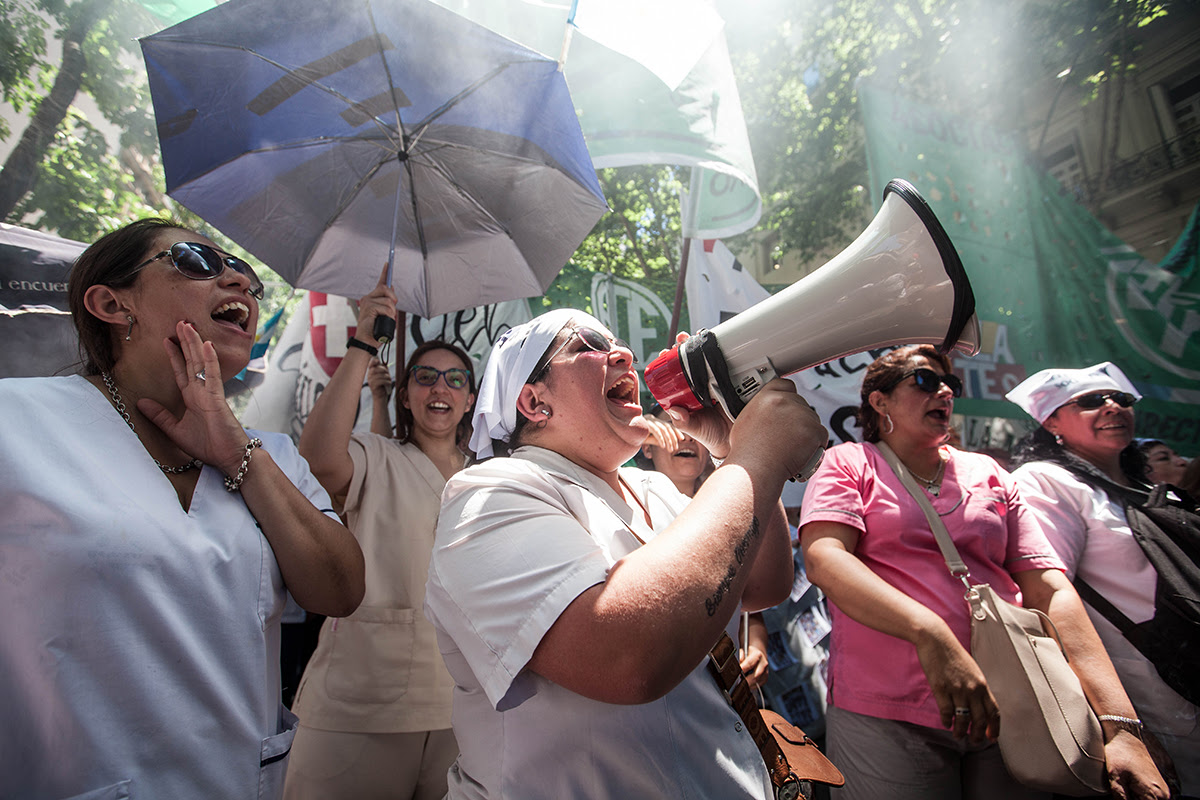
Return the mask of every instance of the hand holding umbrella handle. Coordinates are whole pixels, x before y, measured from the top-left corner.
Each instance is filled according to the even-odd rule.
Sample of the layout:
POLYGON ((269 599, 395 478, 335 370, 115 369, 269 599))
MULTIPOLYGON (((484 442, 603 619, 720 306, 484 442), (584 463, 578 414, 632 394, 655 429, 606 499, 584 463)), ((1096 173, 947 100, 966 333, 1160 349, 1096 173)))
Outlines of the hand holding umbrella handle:
POLYGON ((372 331, 372 335, 381 345, 385 345, 393 339, 396 331, 396 321, 389 317, 380 315, 375 317, 372 331))

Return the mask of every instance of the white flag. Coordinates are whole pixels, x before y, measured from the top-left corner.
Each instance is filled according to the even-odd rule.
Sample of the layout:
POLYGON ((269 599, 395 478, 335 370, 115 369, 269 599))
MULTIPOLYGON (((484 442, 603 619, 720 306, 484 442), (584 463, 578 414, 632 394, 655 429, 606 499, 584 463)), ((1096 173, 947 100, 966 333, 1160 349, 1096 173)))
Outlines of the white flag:
POLYGON ((595 41, 638 62, 655 74, 671 91, 675 91, 704 54, 725 24, 712 6, 695 0, 577 0, 571 21, 579 31, 595 41))
POLYGON ((721 240, 707 239, 692 239, 690 247, 685 286, 688 306, 690 325, 694 332, 704 328, 711 328, 734 315, 769 297, 769 293, 753 278, 721 240))

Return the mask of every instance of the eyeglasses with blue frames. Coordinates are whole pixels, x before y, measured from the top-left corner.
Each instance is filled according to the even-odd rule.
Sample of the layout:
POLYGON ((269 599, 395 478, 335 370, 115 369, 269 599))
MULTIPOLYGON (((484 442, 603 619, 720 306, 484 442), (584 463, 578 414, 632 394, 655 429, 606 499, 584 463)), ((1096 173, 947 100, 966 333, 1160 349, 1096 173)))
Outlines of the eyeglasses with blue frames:
POLYGON ((421 365, 415 365, 409 370, 413 378, 420 386, 433 387, 440 377, 444 377, 446 385, 453 389, 463 389, 469 386, 470 374, 467 370, 460 368, 452 368, 445 370, 439 370, 431 366, 421 365))
POLYGON ((935 394, 943 383, 951 390, 953 397, 958 398, 962 396, 963 386, 961 381, 957 376, 950 374, 941 375, 928 368, 918 368, 904 373, 888 387, 886 391, 893 389, 908 377, 914 377, 915 387, 922 391, 931 394, 935 394))
POLYGON ((1092 410, 1103 407, 1110 399, 1120 407, 1127 408, 1133 406, 1137 399, 1135 395, 1122 391, 1109 391, 1080 396, 1065 403, 1062 405, 1078 405, 1081 409, 1092 410))
POLYGON ((220 276, 227 267, 247 277, 250 283, 249 291, 258 301, 264 298, 264 286, 250 265, 242 259, 219 251, 208 245, 195 242, 179 242, 135 267, 130 276, 135 275, 151 263, 169 257, 172 265, 179 273, 192 280, 211 280, 220 276))
MULTIPOLYGON (((624 348, 633 352, 627 343, 619 339, 610 339, 602 333, 589 327, 581 327, 574 330, 531 377, 529 382, 533 383, 539 380, 549 368, 551 363, 573 340, 577 336, 589 350, 604 353, 610 352, 614 346, 624 348)), ((633 363, 637 363, 636 354, 633 358, 633 363)))

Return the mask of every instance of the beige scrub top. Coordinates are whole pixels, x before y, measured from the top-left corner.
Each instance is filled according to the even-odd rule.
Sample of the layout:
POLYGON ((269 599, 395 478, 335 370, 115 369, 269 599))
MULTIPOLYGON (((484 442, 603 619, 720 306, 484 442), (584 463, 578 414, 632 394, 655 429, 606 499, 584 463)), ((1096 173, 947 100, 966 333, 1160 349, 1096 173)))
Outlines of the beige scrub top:
POLYGON ((452 682, 438 651, 434 629, 422 612, 425 583, 445 478, 416 444, 403 444, 372 433, 353 435, 349 449, 354 469, 344 508, 349 527, 362 547, 366 564, 366 594, 360 607, 349 617, 325 620, 316 650, 305 671, 293 708, 305 726, 325 730, 367 733, 418 732, 451 728, 452 682))

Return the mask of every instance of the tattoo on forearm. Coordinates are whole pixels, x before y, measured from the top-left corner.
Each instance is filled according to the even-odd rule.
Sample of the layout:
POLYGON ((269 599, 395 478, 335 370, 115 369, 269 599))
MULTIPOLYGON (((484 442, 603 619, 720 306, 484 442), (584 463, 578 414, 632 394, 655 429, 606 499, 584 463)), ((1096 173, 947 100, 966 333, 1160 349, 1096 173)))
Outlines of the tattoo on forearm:
POLYGON ((737 574, 737 567, 744 563, 750 543, 760 535, 759 523, 756 516, 753 516, 751 525, 735 548, 734 553, 736 565, 732 564, 728 567, 726 573, 719 583, 712 597, 705 600, 705 605, 708 616, 715 616, 725 595, 737 574))

